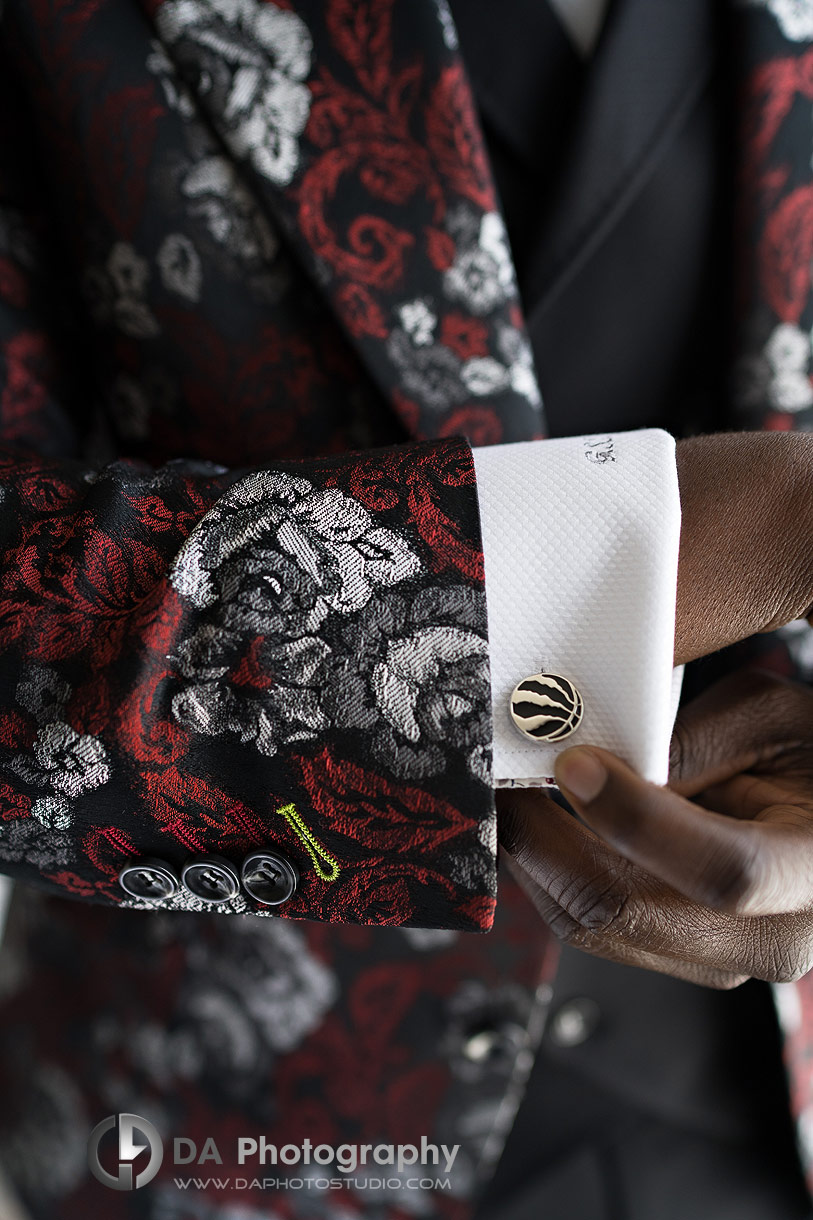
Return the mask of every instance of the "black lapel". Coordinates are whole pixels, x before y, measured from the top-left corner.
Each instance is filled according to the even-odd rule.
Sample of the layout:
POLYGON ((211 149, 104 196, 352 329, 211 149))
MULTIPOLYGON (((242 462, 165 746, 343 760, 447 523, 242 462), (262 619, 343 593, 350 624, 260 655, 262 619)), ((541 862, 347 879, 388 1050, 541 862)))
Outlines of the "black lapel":
POLYGON ((546 223, 540 229, 524 276, 534 285, 534 314, 547 308, 606 237, 641 190, 657 160, 682 125, 708 79, 712 64, 713 6, 705 0, 619 0, 611 9, 590 67, 559 183, 545 195, 552 200, 546 223))
POLYGON ((451 7, 460 38, 463 56, 482 117, 532 175, 546 162, 550 150, 557 150, 566 133, 566 120, 579 98, 585 70, 589 70, 547 0, 501 0, 497 7, 492 0, 452 0, 451 7))

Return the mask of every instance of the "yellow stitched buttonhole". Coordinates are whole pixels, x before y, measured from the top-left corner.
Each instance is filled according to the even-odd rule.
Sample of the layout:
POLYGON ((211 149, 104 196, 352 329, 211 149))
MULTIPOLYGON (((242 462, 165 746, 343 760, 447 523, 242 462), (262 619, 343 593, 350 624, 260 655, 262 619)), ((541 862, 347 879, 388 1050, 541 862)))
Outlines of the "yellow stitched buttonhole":
POLYGON ((285 818, 292 830, 298 837, 311 858, 315 870, 321 879, 326 882, 333 882, 339 877, 340 867, 334 856, 317 840, 292 803, 279 808, 276 812, 285 818), (331 867, 326 869, 324 862, 328 863, 331 867))

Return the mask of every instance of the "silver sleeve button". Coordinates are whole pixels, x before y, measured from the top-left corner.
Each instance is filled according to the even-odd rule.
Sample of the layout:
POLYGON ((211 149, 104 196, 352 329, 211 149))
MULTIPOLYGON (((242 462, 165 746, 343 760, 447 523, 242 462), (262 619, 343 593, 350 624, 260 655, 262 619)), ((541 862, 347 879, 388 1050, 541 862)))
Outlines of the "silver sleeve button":
POLYGON ((180 885, 177 875, 172 867, 164 861, 156 858, 144 858, 138 861, 126 864, 121 870, 118 879, 121 888, 130 896, 137 899, 159 903, 172 897, 178 892, 180 885))
POLYGON ((277 906, 287 902, 293 895, 298 885, 299 875, 296 865, 281 853, 269 850, 253 852, 244 859, 241 870, 241 877, 243 888, 253 898, 264 905, 277 906))
POLYGON ((218 856, 199 856, 191 858, 184 866, 181 876, 182 882, 187 891, 197 898, 212 904, 221 904, 227 902, 238 895, 240 891, 240 880, 234 867, 226 860, 218 856))
POLYGON ((557 1046, 564 1049, 576 1047, 587 1041, 598 1028, 601 1018, 601 1012, 596 1002, 586 997, 576 997, 563 1004, 550 1020, 547 1033, 550 1040, 557 1046))

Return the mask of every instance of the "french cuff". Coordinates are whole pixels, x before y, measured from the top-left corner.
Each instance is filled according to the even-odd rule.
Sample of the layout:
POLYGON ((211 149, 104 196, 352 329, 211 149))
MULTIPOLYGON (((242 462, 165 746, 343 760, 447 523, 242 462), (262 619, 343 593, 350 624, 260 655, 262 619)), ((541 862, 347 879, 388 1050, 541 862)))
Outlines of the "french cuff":
POLYGON ((556 754, 575 744, 595 744, 617 753, 646 778, 662 785, 668 778, 669 745, 682 681, 682 669, 673 666, 680 509, 674 439, 662 429, 645 430, 484 447, 473 449, 481 518, 489 631, 493 722, 493 782, 496 787, 551 785, 556 754))

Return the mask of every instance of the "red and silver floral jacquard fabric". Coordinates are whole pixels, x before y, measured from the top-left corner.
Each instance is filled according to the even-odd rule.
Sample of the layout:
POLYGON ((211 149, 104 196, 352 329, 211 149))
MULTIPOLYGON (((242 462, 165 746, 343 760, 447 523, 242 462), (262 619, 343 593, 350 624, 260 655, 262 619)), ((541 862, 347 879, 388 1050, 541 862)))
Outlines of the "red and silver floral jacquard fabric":
POLYGON ((416 4, 408 17, 393 3, 300 3, 296 10, 248 0, 167 0, 155 8, 155 23, 173 73, 193 89, 201 109, 235 159, 250 166, 261 192, 285 187, 286 233, 412 436, 465 433, 477 443, 536 435, 541 427, 540 397, 519 313, 514 268, 462 66, 447 25, 448 48, 437 37, 442 13, 434 5, 416 4), (426 46, 434 51, 430 75, 426 46))
MULTIPOLYGON (((742 15, 742 51, 747 70, 744 80, 739 265, 742 275, 742 305, 744 324, 733 386, 742 424, 782 430, 813 429, 813 383, 811 355, 813 336, 813 177, 811 170, 813 131, 813 4, 787 0, 750 0, 751 13, 742 15)), ((776 987, 780 1020, 785 1036, 785 1060, 789 1074, 791 1102, 797 1121, 798 1144, 810 1186, 813 1190, 813 973, 798 982, 776 987)), ((813 680, 813 649, 811 630, 801 623, 792 625, 782 634, 799 676, 813 680)))
POLYGON ((743 131, 738 202, 741 226, 738 263, 741 284, 744 327, 739 339, 739 355, 734 371, 734 400, 742 425, 775 429, 810 428, 813 424, 813 382, 811 378, 811 257, 813 253, 813 186, 810 169, 813 128, 810 105, 813 100, 813 6, 793 0, 750 0, 751 7, 768 11, 750 14, 740 30, 743 57, 750 66, 743 83, 743 131))
MULTIPOLYGON (((493 918, 496 842, 490 767, 489 677, 476 492, 469 450, 460 439, 288 465, 279 460, 392 437, 468 433, 478 440, 533 435, 541 424, 539 397, 518 306, 513 268, 461 65, 432 5, 394 39, 390 3, 283 6, 248 0, 169 0, 142 13, 127 6, 9 6, 4 20, 24 50, 21 76, 32 117, 8 169, 4 341, 8 369, 4 419, 13 426, 0 461, 5 499, 2 587, 5 812, 0 851, 11 873, 87 898, 120 903, 119 868, 145 854, 180 865, 189 852, 216 851, 237 863, 252 847, 279 845, 302 859, 301 884, 281 914, 331 920, 486 929, 493 918), (339 870, 329 883, 314 869, 278 809, 291 802, 339 870), (43 331, 38 311, 54 293, 47 243, 59 243, 66 273, 60 331, 43 331), (71 208, 54 217, 39 206, 53 178, 71 208), (46 159, 35 155, 56 112, 63 132, 46 159), (74 340, 99 357, 90 371, 71 361, 74 340), (32 210, 44 246, 25 244, 32 210), (430 22, 439 61, 424 62, 430 22)), ((240 895, 223 910, 263 909, 240 895)), ((204 907, 180 894, 169 905, 204 907)))
MULTIPOLYGON (((118 871, 130 859, 158 855, 179 866, 188 853, 214 850, 238 862, 253 846, 276 845, 295 856, 302 850, 277 810, 291 801, 340 867, 329 885, 304 860, 297 894, 280 913, 332 920, 485 928, 494 912, 495 832, 489 778, 489 680, 473 474, 466 444, 451 441, 234 476, 185 472, 182 463, 147 474, 123 462, 95 471, 4 459, 7 566, 3 576, 2 621, 9 689, 3 724, 5 817, 0 847, 9 872, 88 898, 120 902, 118 871)), ((206 909, 182 890, 168 905, 206 909)), ((239 895, 222 910, 254 909, 239 895)))
MULTIPOLYGON (((71 1220, 98 1211, 127 1220, 206 1220, 267 1214, 269 1201, 250 1189, 177 1191, 168 1162, 154 1183, 130 1196, 106 1191, 87 1174, 86 1136, 103 1115, 123 1110, 151 1117, 165 1136, 299 1140, 396 1142, 426 1136, 461 1148, 449 1186, 425 1193, 429 1212, 464 1220, 479 1178, 501 1150, 530 1063, 555 954, 518 887, 504 880, 497 913, 486 624, 476 489, 468 444, 536 436, 543 424, 505 236, 453 29, 433 0, 134 4, 10 0, 2 11, 0 106, 17 117, 0 157, 0 438, 2 442, 0 728, 3 791, 0 854, 6 870, 53 890, 17 885, 2 957, 3 1041, 0 1152, 4 1168, 36 1220, 71 1220), (214 850, 234 863, 253 847, 275 847, 299 865, 301 884, 278 920, 238 913, 257 906, 239 897, 225 919, 186 895, 186 911, 123 910, 117 870, 149 854, 171 861, 214 850), (483 1024, 505 1025, 513 1039, 474 1072, 464 1049, 483 1024), (339 872, 326 881, 282 809, 291 804, 339 872)), ((359 1192, 347 1181, 340 1203, 346 1216, 400 1216, 404 1191, 359 1192)), ((335 1214, 333 1198, 275 1190, 273 1211, 287 1218, 335 1214)))

